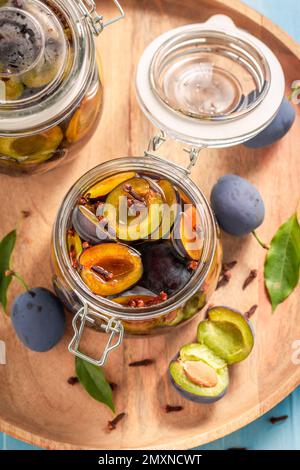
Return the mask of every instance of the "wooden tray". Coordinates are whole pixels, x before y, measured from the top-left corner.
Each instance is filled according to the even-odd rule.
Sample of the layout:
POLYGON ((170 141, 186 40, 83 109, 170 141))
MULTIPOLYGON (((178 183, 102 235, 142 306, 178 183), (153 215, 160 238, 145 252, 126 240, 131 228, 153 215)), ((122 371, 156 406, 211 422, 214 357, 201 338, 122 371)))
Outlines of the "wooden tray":
MULTIPOLYGON (((212 406, 201 406, 183 400, 173 389, 167 379, 167 364, 180 346, 194 338, 197 320, 167 336, 126 340, 122 348, 111 355, 106 371, 108 378, 118 384, 115 398, 118 412, 126 412, 127 416, 112 433, 107 432, 107 421, 113 417, 106 408, 89 397, 79 385, 69 386, 66 380, 74 374, 74 359, 67 351, 70 329, 62 342, 49 353, 39 354, 28 351, 17 341, 8 319, 0 315, 0 338, 7 342, 7 366, 0 366, 0 429, 22 440, 51 449, 95 448, 100 449, 185 449, 211 441, 244 426, 264 413, 290 393, 300 381, 300 367, 292 364, 293 341, 300 338, 300 309, 299 290, 272 315, 264 290, 262 275, 264 252, 251 237, 239 240, 223 236, 226 261, 238 259, 231 282, 214 295, 212 302, 226 304, 245 311, 254 304, 260 305, 254 319, 256 331, 256 347, 247 361, 231 368, 231 389, 224 399, 212 406), (128 362, 148 357, 155 358, 156 364, 147 368, 128 368, 128 362), (252 268, 259 268, 259 279, 242 292, 242 283, 252 268), (165 404, 185 406, 183 412, 166 414, 165 404)), ((300 78, 300 47, 267 19, 236 0, 123 0, 127 15, 126 20, 106 30, 99 40, 98 45, 102 55, 106 81, 105 111, 97 134, 78 160, 71 165, 42 176, 15 179, 1 175, 1 237, 17 225, 21 210, 32 210, 32 215, 20 223, 15 266, 32 286, 51 286, 51 279, 49 258, 51 229, 58 206, 68 188, 84 172, 101 162, 119 156, 141 154, 154 130, 138 108, 134 88, 134 79, 137 62, 145 46, 159 34, 171 28, 188 23, 203 21, 214 13, 229 14, 239 26, 246 29, 266 42, 278 56, 285 70, 288 94, 292 81, 300 78)), ((258 233, 268 241, 276 229, 295 209, 299 195, 300 165, 300 143, 299 134, 300 112, 298 107, 297 122, 286 138, 268 150, 260 151, 247 150, 241 146, 225 150, 204 151, 192 176, 208 195, 217 177, 228 172, 236 172, 254 182, 261 190, 267 209, 266 221, 258 233)), ((89 331, 86 339, 96 352, 103 341, 103 336, 89 331)), ((186 157, 172 144, 170 154, 175 161, 183 163, 186 157)), ((112 1, 100 2, 106 15, 113 15, 112 1)))

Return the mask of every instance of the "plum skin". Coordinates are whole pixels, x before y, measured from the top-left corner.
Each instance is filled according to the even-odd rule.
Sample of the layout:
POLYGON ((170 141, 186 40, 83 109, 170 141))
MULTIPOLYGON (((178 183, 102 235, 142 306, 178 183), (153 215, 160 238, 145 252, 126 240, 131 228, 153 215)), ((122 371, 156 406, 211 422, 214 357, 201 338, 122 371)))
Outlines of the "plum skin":
POLYGON ((264 203, 260 194, 256 187, 252 185, 249 181, 237 175, 231 174, 227 174, 220 178, 212 189, 211 196, 211 204, 221 228, 230 234, 237 236, 243 236, 250 233, 263 223, 265 213, 264 203))
POLYGON ((172 295, 187 284, 190 279, 191 274, 182 262, 178 260, 174 254, 173 249, 167 242, 162 242, 147 246, 142 252, 142 260, 144 268, 144 273, 141 284, 148 289, 158 295, 162 291, 166 292, 168 295, 172 295))
POLYGON ((15 299, 12 308, 11 320, 16 333, 21 342, 28 348, 37 352, 44 352, 53 348, 60 340, 64 334, 66 325, 64 309, 62 303, 53 293, 46 289, 42 288, 35 288, 22 294, 15 299))
POLYGON ((296 115, 295 110, 292 106, 290 102, 285 98, 284 98, 278 112, 276 116, 273 120, 264 130, 254 137, 248 141, 243 144, 247 147, 254 149, 263 148, 271 145, 277 141, 283 138, 291 128, 295 120, 296 115))

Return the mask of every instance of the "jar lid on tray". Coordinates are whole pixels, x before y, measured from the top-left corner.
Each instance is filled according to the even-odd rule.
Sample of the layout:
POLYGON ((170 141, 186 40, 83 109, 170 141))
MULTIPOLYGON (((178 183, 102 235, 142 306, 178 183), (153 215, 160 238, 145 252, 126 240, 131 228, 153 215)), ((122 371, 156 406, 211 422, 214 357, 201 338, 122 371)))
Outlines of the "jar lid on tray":
POLYGON ((230 18, 224 15, 215 15, 204 23, 187 25, 168 31, 157 38, 146 48, 139 62, 136 78, 136 87, 138 99, 143 111, 150 121, 171 138, 196 147, 225 147, 244 142, 262 131, 272 120, 276 114, 283 99, 285 82, 282 67, 273 52, 261 41, 247 32, 237 27, 230 18))

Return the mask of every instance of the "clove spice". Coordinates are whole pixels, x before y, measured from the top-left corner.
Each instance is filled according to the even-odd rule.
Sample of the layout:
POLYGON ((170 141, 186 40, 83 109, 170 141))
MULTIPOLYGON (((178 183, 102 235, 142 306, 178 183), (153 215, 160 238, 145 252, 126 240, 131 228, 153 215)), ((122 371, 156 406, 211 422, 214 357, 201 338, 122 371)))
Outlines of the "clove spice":
POLYGON ((146 359, 142 360, 129 363, 129 367, 136 367, 147 366, 151 365, 155 363, 155 360, 153 359, 146 359))
POLYGON ((126 416, 126 412, 125 414, 124 412, 119 414, 111 421, 108 421, 108 430, 112 431, 112 430, 116 429, 117 424, 126 416))
POLYGON ((231 270, 236 266, 237 262, 238 261, 230 261, 232 262, 224 263, 223 262, 222 269, 222 273, 223 273, 227 272, 231 270))
POLYGON ((288 415, 284 415, 276 417, 271 417, 269 421, 272 423, 270 424, 275 424, 279 422, 286 421, 284 420, 288 419, 288 415))
POLYGON ((216 289, 217 290, 222 287, 228 284, 231 278, 231 273, 229 272, 223 272, 225 273, 221 273, 216 289))
POLYGON ((244 313, 244 317, 247 319, 249 319, 253 316, 256 311, 258 307, 258 305, 253 305, 248 311, 244 313))
POLYGON ((177 412, 179 412, 183 410, 183 406, 176 406, 168 405, 168 403, 165 407, 165 409, 166 413, 177 412))
POLYGON ((75 376, 71 376, 67 381, 67 383, 73 386, 74 385, 78 383, 79 383, 79 379, 75 376))
POLYGON ((113 273, 108 271, 100 266, 95 265, 91 267, 91 270, 100 275, 104 277, 105 280, 109 280, 113 279, 113 273))
POLYGON ((31 216, 31 212, 28 210, 22 210, 21 212, 24 219, 25 219, 31 216))
POLYGON ((194 271, 198 268, 199 264, 199 262, 194 260, 193 260, 189 262, 188 265, 188 269, 192 271, 194 271))
POLYGON ((144 300, 140 298, 130 299, 127 304, 128 307, 135 308, 149 307, 150 306, 156 305, 167 300, 168 296, 165 292, 162 292, 157 296, 152 297, 150 300, 144 300))
POLYGON ((123 186, 124 191, 128 193, 131 197, 137 201, 141 202, 144 206, 146 206, 146 202, 143 196, 139 195, 131 185, 127 183, 126 182, 123 186))
POLYGON ((249 274, 245 281, 244 280, 243 289, 244 291, 248 286, 248 285, 252 283, 255 278, 256 278, 258 273, 257 269, 252 269, 249 274))

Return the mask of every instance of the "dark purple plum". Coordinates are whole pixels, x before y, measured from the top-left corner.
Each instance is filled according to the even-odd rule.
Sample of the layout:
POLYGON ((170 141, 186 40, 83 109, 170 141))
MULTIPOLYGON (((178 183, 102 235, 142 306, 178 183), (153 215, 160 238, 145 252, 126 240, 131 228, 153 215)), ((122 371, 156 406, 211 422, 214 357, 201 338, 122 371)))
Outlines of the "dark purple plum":
POLYGON ((59 299, 51 292, 44 288, 35 288, 22 294, 16 298, 13 304, 11 316, 12 324, 18 337, 25 346, 33 351, 42 352, 52 349, 60 340, 63 336, 65 331, 65 315, 63 306, 59 299))
POLYGON ((285 97, 282 103, 276 116, 270 124, 261 132, 253 138, 243 144, 247 147, 255 149, 259 148, 263 148, 269 146, 273 144, 277 141, 283 138, 291 128, 295 120, 296 115, 295 110, 289 101, 285 97))
POLYGON ((166 292, 169 296, 172 295, 186 285, 191 276, 191 272, 187 268, 185 264, 183 263, 175 256, 172 248, 168 242, 163 242, 161 243, 155 243, 145 246, 142 251, 142 260, 144 268, 144 273, 141 284, 148 289, 156 294, 163 292, 166 292))
POLYGON ((231 174, 227 174, 218 180, 211 192, 211 204, 221 228, 230 234, 237 236, 243 236, 250 233, 262 224, 265 214, 265 209, 263 200, 257 188, 245 179, 237 175, 231 174))

